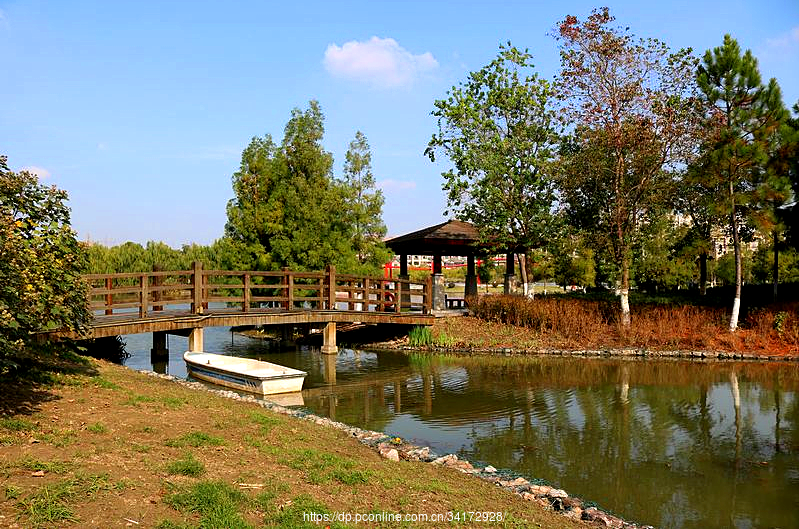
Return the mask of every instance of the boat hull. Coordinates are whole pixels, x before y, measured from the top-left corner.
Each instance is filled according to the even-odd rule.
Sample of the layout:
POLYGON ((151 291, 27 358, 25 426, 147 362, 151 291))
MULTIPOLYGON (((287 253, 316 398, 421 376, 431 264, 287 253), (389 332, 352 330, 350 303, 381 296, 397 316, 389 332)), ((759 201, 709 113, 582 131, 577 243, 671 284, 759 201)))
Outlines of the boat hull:
POLYGON ((302 388, 306 372, 271 363, 207 353, 198 353, 186 352, 184 356, 188 373, 195 378, 230 388, 262 395, 267 395, 299 392, 302 388))

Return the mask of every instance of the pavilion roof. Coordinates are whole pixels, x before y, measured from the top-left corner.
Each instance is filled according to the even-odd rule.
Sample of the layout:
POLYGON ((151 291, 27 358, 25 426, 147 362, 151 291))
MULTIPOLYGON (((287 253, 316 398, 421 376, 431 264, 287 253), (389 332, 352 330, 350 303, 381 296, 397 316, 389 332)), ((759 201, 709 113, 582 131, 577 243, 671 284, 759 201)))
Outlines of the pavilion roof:
POLYGON ((395 254, 418 255, 432 255, 463 256, 485 254, 489 249, 489 245, 482 245, 478 243, 479 238, 477 229, 473 224, 463 221, 451 220, 440 224, 424 228, 417 231, 389 239, 385 243, 395 254))

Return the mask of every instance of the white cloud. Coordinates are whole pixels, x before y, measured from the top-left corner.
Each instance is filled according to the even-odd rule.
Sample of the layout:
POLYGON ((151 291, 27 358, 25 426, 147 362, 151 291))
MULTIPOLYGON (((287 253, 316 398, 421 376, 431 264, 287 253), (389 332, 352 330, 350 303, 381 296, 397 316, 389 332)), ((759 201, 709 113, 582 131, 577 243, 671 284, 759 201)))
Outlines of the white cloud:
POLYGON ((385 191, 402 191, 411 190, 416 188, 416 183, 412 181, 402 180, 386 179, 377 182, 378 187, 385 191))
POLYGON ((799 26, 796 26, 787 32, 782 34, 775 38, 767 39, 766 42, 769 47, 783 50, 793 48, 799 45, 799 26))
POLYGON ((43 168, 35 166, 27 166, 21 168, 21 171, 26 171, 32 174, 37 176, 38 179, 42 180, 50 177, 51 173, 47 170, 43 168))
POLYGON ((436 69, 439 64, 430 52, 415 55, 402 47, 392 38, 380 38, 375 36, 367 41, 349 41, 340 46, 330 43, 325 52, 324 65, 328 72, 336 76, 365 82, 381 88, 389 88, 409 85, 422 74, 436 69))

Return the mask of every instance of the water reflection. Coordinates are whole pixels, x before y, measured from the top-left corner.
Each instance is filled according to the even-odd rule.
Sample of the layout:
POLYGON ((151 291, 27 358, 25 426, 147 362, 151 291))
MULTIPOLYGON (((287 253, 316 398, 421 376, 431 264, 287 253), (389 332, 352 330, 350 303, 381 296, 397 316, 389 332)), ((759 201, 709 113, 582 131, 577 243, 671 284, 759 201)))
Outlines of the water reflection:
MULTIPOLYGON (((484 462, 548 481, 634 521, 665 527, 799 527, 799 365, 786 364, 708 363, 569 359, 565 358, 456 358, 343 350, 331 357, 309 349, 280 354, 262 343, 207 331, 206 341, 216 351, 257 357, 310 372, 302 396, 307 408, 345 423, 394 434, 434 448, 439 453, 454 452, 474 462, 484 462)), ((173 354, 164 369, 179 377, 182 364, 180 345, 169 344, 173 354)), ((129 364, 143 361, 135 350, 129 364)))

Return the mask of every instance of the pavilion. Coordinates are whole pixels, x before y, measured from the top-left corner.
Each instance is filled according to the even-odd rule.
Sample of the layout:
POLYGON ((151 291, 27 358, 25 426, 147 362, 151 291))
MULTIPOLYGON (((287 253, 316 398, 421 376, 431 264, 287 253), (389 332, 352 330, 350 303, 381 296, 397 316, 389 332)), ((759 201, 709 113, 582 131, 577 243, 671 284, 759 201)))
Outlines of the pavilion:
MULTIPOLYGON (((393 238, 385 241, 386 246, 399 256, 400 270, 400 279, 408 279, 408 255, 425 255, 433 257, 432 281, 433 310, 446 310, 445 285, 442 268, 442 256, 449 256, 467 257, 467 269, 464 296, 477 296, 477 278, 475 268, 475 257, 495 255, 504 251, 495 245, 480 242, 477 228, 471 223, 455 220, 451 220, 446 222, 393 238)), ((504 283, 505 294, 510 293, 514 276, 514 252, 505 250, 506 256, 506 271, 504 283)))

